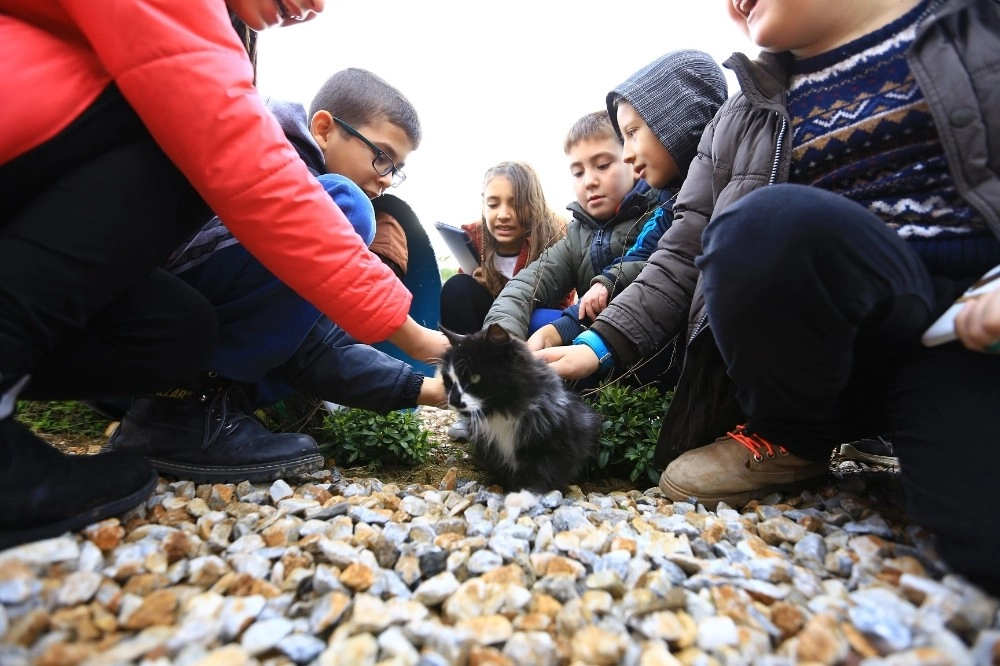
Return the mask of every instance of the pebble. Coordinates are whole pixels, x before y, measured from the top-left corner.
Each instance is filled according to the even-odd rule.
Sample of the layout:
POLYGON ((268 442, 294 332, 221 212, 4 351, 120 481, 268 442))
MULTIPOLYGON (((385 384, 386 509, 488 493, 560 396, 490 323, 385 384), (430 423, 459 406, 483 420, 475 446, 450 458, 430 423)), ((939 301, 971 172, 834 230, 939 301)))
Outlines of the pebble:
POLYGON ((789 497, 772 496, 738 511, 721 504, 714 513, 691 503, 671 503, 656 489, 601 494, 570 487, 563 492, 502 494, 465 479, 446 478, 438 485, 396 485, 332 474, 298 483, 200 485, 161 481, 150 501, 120 518, 101 521, 84 530, 0 552, 0 664, 264 666, 350 664, 433 666, 438 664, 707 665, 861 664, 869 666, 996 664, 1000 650, 1000 602, 947 570, 926 533, 905 523, 858 479, 789 497))

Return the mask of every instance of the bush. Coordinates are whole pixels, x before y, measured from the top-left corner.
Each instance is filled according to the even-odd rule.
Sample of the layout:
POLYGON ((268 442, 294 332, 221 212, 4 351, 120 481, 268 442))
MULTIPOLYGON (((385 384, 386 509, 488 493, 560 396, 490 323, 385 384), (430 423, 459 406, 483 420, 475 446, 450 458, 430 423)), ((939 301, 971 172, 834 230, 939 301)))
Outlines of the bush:
POLYGON ((432 448, 428 432, 423 429, 421 421, 415 411, 395 411, 383 416, 374 412, 358 409, 343 409, 325 416, 321 427, 312 432, 324 454, 333 457, 337 465, 350 466, 365 466, 372 470, 377 470, 384 466, 411 466, 425 463, 432 448))
POLYGON ((34 432, 61 436, 103 438, 109 420, 80 402, 74 401, 17 401, 17 418, 34 432))
POLYGON ((592 462, 591 469, 613 476, 625 476, 634 482, 644 475, 653 483, 658 483, 660 471, 653 466, 653 459, 662 418, 673 396, 672 392, 661 393, 655 386, 638 388, 612 383, 603 385, 585 398, 602 417, 603 421, 599 451, 596 460, 592 462))

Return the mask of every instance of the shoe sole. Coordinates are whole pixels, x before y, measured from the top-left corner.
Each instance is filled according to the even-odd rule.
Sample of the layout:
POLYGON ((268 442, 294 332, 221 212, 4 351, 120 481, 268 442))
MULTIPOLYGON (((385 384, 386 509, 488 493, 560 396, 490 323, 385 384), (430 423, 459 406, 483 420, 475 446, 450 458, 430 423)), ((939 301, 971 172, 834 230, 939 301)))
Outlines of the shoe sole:
POLYGON ((248 465, 236 466, 232 465, 222 466, 199 465, 153 458, 145 458, 151 466, 162 474, 199 483, 236 483, 248 481, 253 483, 271 481, 286 477, 296 477, 321 469, 326 462, 321 454, 313 453, 296 458, 248 465))
POLYGON ((0 532, 0 550, 39 540, 61 536, 67 532, 77 531, 102 520, 119 515, 141 504, 153 493, 160 476, 153 471, 144 485, 129 495, 92 508, 58 522, 28 529, 0 532))
POLYGON ((661 476, 659 483, 660 490, 670 499, 675 502, 694 502, 703 504, 709 511, 715 511, 719 502, 724 502, 731 507, 738 510, 750 501, 775 492, 790 493, 796 493, 819 484, 829 476, 828 471, 817 476, 786 484, 778 484, 742 493, 711 496, 693 494, 675 485, 668 479, 661 476))
POLYGON ((870 454, 859 450, 849 443, 841 444, 839 452, 841 458, 870 464, 891 467, 899 467, 899 461, 898 457, 890 456, 885 456, 874 454, 870 454))

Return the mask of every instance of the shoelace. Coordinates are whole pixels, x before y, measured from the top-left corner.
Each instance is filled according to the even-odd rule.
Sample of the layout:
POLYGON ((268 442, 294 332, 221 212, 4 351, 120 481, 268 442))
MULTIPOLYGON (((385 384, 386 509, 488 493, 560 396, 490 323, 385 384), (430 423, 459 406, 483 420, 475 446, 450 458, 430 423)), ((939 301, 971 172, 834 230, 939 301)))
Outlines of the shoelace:
POLYGON ((738 425, 734 431, 727 432, 727 435, 752 452, 756 462, 762 462, 765 456, 770 459, 774 459, 776 456, 775 449, 779 455, 788 455, 788 450, 784 447, 779 445, 777 446, 772 444, 762 437, 752 432, 744 425, 738 425), (763 453, 765 449, 767 453, 763 453))
POLYGON ((248 399, 239 387, 234 384, 213 393, 211 402, 207 411, 204 432, 203 449, 206 449, 214 443, 222 431, 230 421, 234 421, 244 418, 253 418, 248 414, 251 410, 248 399), (220 411, 218 424, 212 429, 212 417, 218 407, 220 411), (234 391, 235 395, 231 397, 241 403, 230 410, 229 403, 231 398, 230 394, 234 391), (246 407, 242 412, 238 407, 246 407), (230 419, 230 411, 232 411, 232 415, 230 419))

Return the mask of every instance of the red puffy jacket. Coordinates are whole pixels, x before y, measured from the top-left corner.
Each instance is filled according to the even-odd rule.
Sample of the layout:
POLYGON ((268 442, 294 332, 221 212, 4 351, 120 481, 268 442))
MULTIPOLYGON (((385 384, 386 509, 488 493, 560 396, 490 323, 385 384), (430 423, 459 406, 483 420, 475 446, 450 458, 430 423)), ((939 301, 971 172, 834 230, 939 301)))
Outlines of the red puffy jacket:
POLYGON ((224 0, 0 0, 0 165, 58 135, 114 81, 156 141, 243 245, 278 277, 356 338, 368 342, 386 339, 406 321, 411 295, 379 259, 370 253, 346 219, 297 156, 254 88, 252 66, 232 27, 224 0))

